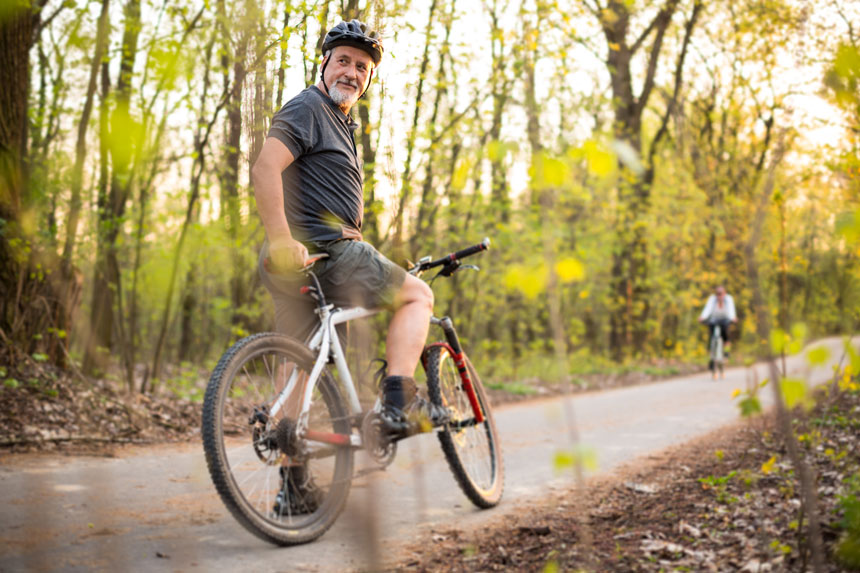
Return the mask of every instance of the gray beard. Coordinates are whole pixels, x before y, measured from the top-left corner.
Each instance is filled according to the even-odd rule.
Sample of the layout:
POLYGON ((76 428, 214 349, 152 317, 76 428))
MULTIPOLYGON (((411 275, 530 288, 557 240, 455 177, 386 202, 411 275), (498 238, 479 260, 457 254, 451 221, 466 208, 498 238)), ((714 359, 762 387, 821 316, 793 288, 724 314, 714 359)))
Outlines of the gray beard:
POLYGON ((358 98, 358 97, 338 89, 337 82, 329 88, 329 95, 336 105, 346 112, 354 105, 358 98))

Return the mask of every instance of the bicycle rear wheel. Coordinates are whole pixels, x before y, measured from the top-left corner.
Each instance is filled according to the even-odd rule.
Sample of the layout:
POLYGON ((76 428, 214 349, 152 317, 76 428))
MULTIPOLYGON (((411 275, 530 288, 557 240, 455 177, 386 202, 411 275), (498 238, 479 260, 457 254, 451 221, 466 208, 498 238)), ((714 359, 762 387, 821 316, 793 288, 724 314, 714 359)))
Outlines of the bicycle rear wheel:
POLYGON ((426 366, 428 393, 433 404, 447 407, 452 415, 451 421, 439 431, 438 436, 449 466, 462 490, 475 505, 481 508, 493 507, 501 500, 504 484, 504 467, 496 427, 482 383, 471 363, 465 358, 469 375, 485 418, 483 422, 476 422, 470 401, 462 383, 457 367, 449 350, 441 345, 427 349, 425 368, 426 366))
POLYGON ((203 444, 210 473, 219 495, 234 517, 249 531, 263 539, 279 545, 293 545, 309 542, 321 536, 334 522, 344 506, 351 485, 354 452, 347 444, 352 429, 347 409, 330 372, 324 370, 314 389, 308 420, 309 434, 324 437, 326 443, 308 441, 294 435, 300 394, 314 362, 314 354, 297 340, 274 333, 261 333, 239 340, 223 355, 211 376, 204 400, 202 428, 203 444), (292 383, 297 389, 274 416, 269 413, 281 389, 292 383), (334 446, 332 437, 341 439, 346 445, 334 446), (283 503, 275 501, 280 491, 286 498, 283 503), (295 475, 301 475, 301 483, 295 483, 295 475))
POLYGON ((709 356, 709 369, 714 376, 716 373, 717 365, 716 361, 716 357, 717 349, 716 351, 718 337, 712 334, 708 344, 709 356))

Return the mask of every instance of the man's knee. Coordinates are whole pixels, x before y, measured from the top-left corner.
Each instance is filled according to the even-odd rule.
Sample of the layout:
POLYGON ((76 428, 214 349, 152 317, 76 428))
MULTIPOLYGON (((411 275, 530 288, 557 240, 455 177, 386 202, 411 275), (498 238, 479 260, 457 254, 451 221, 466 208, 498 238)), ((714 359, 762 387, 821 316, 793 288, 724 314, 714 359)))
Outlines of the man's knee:
POLYGON ((423 306, 432 311, 434 300, 433 291, 426 282, 408 274, 397 296, 397 308, 407 304, 415 304, 423 306))

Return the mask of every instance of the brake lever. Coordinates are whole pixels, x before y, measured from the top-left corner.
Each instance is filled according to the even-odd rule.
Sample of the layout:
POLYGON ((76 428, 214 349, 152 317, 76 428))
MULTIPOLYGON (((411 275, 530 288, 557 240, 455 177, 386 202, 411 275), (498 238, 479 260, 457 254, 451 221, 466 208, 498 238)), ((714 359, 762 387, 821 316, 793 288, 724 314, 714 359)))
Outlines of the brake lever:
POLYGON ((469 270, 480 271, 480 268, 475 265, 470 264, 466 265, 462 265, 459 270, 469 270))

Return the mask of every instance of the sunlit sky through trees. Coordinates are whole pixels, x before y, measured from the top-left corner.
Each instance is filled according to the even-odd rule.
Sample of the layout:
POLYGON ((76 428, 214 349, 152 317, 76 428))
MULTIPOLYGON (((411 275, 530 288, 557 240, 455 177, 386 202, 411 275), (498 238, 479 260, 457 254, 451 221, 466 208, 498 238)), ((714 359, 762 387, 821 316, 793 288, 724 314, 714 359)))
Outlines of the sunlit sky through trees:
MULTIPOLYGON (((568 144, 577 145, 592 137, 606 137, 594 132, 593 110, 573 107, 569 121, 573 128, 572 133, 559 134, 558 86, 564 86, 571 97, 608 100, 608 74, 602 61, 608 48, 592 16, 579 7, 565 8, 558 3, 560 12, 541 31, 541 56, 536 67, 538 100, 543 109, 544 129, 548 142, 561 135, 568 144)), ((787 94, 786 105, 791 108, 792 123, 811 147, 831 146, 839 149, 843 125, 838 111, 821 95, 823 67, 827 64, 818 51, 824 38, 814 38, 821 30, 838 24, 839 17, 829 2, 812 2, 804 33, 779 48, 774 66, 765 70, 758 60, 743 62, 733 70, 763 92, 764 103, 775 94, 787 94)), ((378 194, 388 202, 394 201, 405 156, 403 137, 412 119, 417 68, 422 54, 429 6, 429 0, 410 2, 403 12, 385 19, 382 28, 386 53, 368 94, 374 104, 373 119, 381 116, 380 151, 378 194)), ((449 89, 456 110, 464 110, 477 96, 484 117, 492 112, 487 83, 491 71, 489 15, 478 2, 456 3, 451 36, 451 54, 460 65, 449 89)), ((709 74, 731 75, 733 66, 707 37, 713 34, 711 29, 698 31, 699 40, 687 63, 687 83, 696 89, 709 90, 709 74)), ((515 146, 509 181, 513 195, 519 195, 528 185, 528 150, 525 144, 525 115, 513 113, 506 116, 501 137, 515 146)), ((301 38, 294 32, 289 45, 284 102, 305 88, 301 38)), ((181 166, 190 163, 181 150, 190 144, 191 109, 181 107, 172 112, 169 123, 176 131, 170 142, 181 166)), ((509 44, 505 49, 510 52, 518 43, 521 24, 520 5, 514 2, 502 3, 500 22, 509 44)), ((65 78, 71 102, 77 100, 86 85, 86 67, 70 67, 65 78)), ((274 44, 282 17, 268 0, 262 4, 270 15, 267 42, 274 44)), ((143 3, 142 20, 150 25, 165 17, 160 3, 143 3)), ((50 35, 59 39, 71 32, 74 14, 68 13, 51 27, 50 35)), ((657 72, 658 82, 669 87, 674 69, 664 61, 657 72)), ((145 42, 170 38, 170 34, 144 25, 145 42)), ((632 22, 637 33, 658 8, 656 4, 632 22)), ((269 49, 269 82, 279 61, 278 45, 269 49)), ((161 189, 173 189, 179 173, 173 170, 164 173, 161 189)), ((82 26, 93 26, 98 16, 98 3, 89 3, 90 18, 82 26)), ((431 29, 435 44, 441 43, 443 30, 438 20, 431 29)), ((324 32, 309 19, 309 42, 324 32)), ((714 3, 708 10, 718 25, 722 6, 714 3)), ((74 115, 64 116, 66 135, 73 134, 74 115)), ((123 13, 116 8, 112 13, 113 27, 120 27, 123 13)), ((191 15, 201 7, 192 2, 182 8, 191 15)), ((136 69, 141 69, 146 53, 141 49, 136 60, 136 69)), ((511 90, 514 100, 522 101, 521 85, 511 90)), ((195 50, 185 55, 188 67, 194 65, 195 50)), ((241 180, 247 183, 247 147, 241 180)), ((204 211, 217 216, 217 201, 204 211)), ((250 116, 250 101, 247 97, 242 112, 250 116)), ((678 12, 674 16, 680 26, 685 14, 678 12)), ((434 82, 431 69, 424 85, 434 82)), ((799 161, 816 161, 798 154, 799 161)), ((152 86, 146 86, 141 94, 145 97, 152 86)), ((94 145, 97 134, 92 130, 90 137, 94 145)), ((73 52, 69 55, 80 58, 87 55, 73 52)), ((89 43, 81 40, 80 47, 89 48, 89 43)), ((111 51, 119 49, 115 38, 111 51)), ((671 48, 677 53, 678 39, 671 48)), ((72 137, 65 138, 71 147, 72 137)), ((808 3, 794 2, 797 7, 808 3)))
MULTIPOLYGON (((696 312, 718 280, 738 295, 739 339, 754 344, 749 270, 760 264, 768 302, 784 328, 805 320, 811 332, 842 332, 860 318, 860 260, 850 242, 858 196, 858 4, 842 0, 633 0, 622 2, 523 0, 404 0, 348 4, 381 31, 386 52, 366 99, 352 111, 362 125, 355 142, 365 170, 363 235, 398 263, 493 237, 480 280, 439 287, 436 299, 441 312, 470 311, 462 331, 503 375, 514 375, 559 349, 618 359, 651 354, 680 358, 702 349, 696 312), (763 244, 750 251, 758 232, 763 244)), ((317 40, 349 9, 347 1, 215 0, 207 3, 140 0, 140 20, 133 13, 137 0, 47 1, 44 14, 55 14, 33 39, 30 51, 29 145, 33 189, 21 223, 80 278, 80 296, 69 302, 69 344, 74 352, 124 349, 127 372, 139 361, 188 360, 208 358, 237 334, 271 328, 268 301, 253 269, 265 235, 257 214, 248 173, 275 109, 319 78, 317 40), (107 52, 94 67, 99 14, 108 7, 107 52), (86 345, 95 319, 101 320, 101 339, 86 345), (122 48, 139 31, 133 50, 122 48), (132 71, 120 82, 121 63, 132 71), (120 324, 131 336, 111 330, 120 324)))

